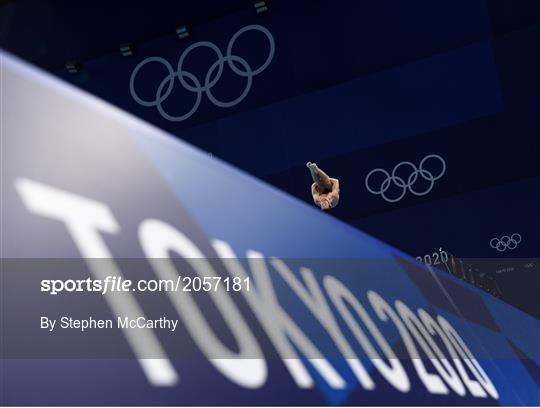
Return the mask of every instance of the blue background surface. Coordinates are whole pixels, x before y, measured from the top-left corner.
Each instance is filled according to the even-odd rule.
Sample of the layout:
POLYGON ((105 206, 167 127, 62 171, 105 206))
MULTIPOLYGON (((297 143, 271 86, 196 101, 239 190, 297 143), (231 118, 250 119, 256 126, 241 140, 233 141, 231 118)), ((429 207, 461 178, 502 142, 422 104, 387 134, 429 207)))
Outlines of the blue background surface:
MULTIPOLYGON (((153 138, 154 130, 119 136, 99 132, 89 138, 90 151, 108 151, 87 164, 76 140, 68 146, 74 157, 68 171, 52 172, 50 161, 59 145, 40 139, 40 152, 50 151, 49 158, 35 156, 22 174, 104 200, 115 200, 123 227, 122 240, 108 242, 117 254, 140 256, 128 237, 134 235, 137 221, 150 209, 173 224, 176 211, 186 211, 198 237, 227 239, 239 255, 251 248, 282 257, 342 257, 405 252, 413 256, 429 254, 441 247, 459 257, 540 258, 540 3, 536 1, 346 1, 338 2, 273 0, 268 15, 256 15, 250 2, 239 1, 82 3, 42 1, 11 2, 0 6, 0 45, 69 82, 288 193, 273 190, 168 138, 153 138), (188 120, 174 124, 161 117, 156 109, 138 106, 129 93, 129 78, 136 65, 148 56, 161 56, 175 66, 181 53, 193 42, 208 40, 224 51, 231 36, 247 24, 259 24, 269 29, 276 41, 275 56, 268 68, 255 78, 246 99, 233 108, 223 109, 212 105, 204 95, 199 110, 188 120), (364 179, 369 170, 379 167, 389 170, 403 159, 417 164, 432 152, 444 157, 448 170, 426 197, 407 196, 392 205, 365 190, 364 179), (305 161, 315 161, 342 184, 341 204, 329 214, 320 214, 311 202, 305 161), (92 173, 99 162, 111 164, 111 173, 131 182, 125 191, 136 191, 139 186, 155 186, 147 196, 139 192, 117 198, 115 178, 105 185, 92 173), (517 249, 500 253, 489 246, 490 239, 518 232, 523 238, 517 249), (193 25, 193 37, 179 42, 173 30, 180 21, 193 25), (84 69, 77 75, 69 75, 62 66, 67 59, 79 59, 84 69), (129 59, 119 55, 118 44, 133 40, 137 53, 129 59), (320 237, 321 229, 334 235, 336 244, 329 247, 320 237), (309 204, 302 206, 290 194, 309 204)), ((176 361, 178 370, 195 374, 178 388, 152 389, 135 361, 32 362, 6 361, 8 403, 123 403, 200 404, 203 393, 207 403, 283 403, 314 404, 363 402, 367 393, 353 385, 338 394, 320 384, 316 391, 299 390, 290 382, 282 364, 273 361, 271 382, 256 393, 240 393, 208 365, 192 367, 176 361), (201 377, 214 384, 214 395, 200 389, 201 377), (103 390, 102 395, 81 386, 83 382, 103 390)), ((369 283, 390 298, 406 297, 410 304, 441 313, 471 336, 466 340, 488 345, 494 357, 510 353, 516 357, 488 362, 490 376, 502 390, 500 404, 538 403, 538 321, 473 288, 441 275, 445 286, 464 308, 457 311, 440 300, 440 288, 404 267, 397 265, 392 286, 381 277, 370 277, 369 283)), ((540 314, 538 269, 497 275, 504 300, 539 318, 540 314)), ((56 245, 71 256, 78 255, 62 229, 43 233, 42 226, 30 224, 37 233, 13 241, 13 247, 32 248, 39 257, 56 245)), ((255 67, 268 55, 263 35, 244 36, 234 50, 255 67)), ((240 93, 244 81, 227 70, 215 88, 216 95, 228 100, 240 93)), ((144 72, 146 79, 139 82, 141 95, 152 97, 165 72, 156 65, 144 72)), ((194 96, 177 86, 165 106, 173 112, 185 111, 194 96)), ((189 70, 203 79, 215 56, 203 51, 189 61, 189 70)), ((448 404, 465 402, 427 397, 417 393, 415 403, 448 404)), ((348 282, 361 297, 367 288, 360 278, 348 282)), ((385 403, 384 392, 369 395, 369 404, 385 403)), ((283 301, 294 308, 295 300, 282 291, 283 301)), ((400 395, 385 394, 397 402, 400 395)), ((482 402, 467 398, 467 405, 482 402)), ((59 112, 58 123, 67 120, 59 112)))
MULTIPOLYGON (((317 387, 305 390, 295 387, 281 360, 269 359, 269 380, 260 388, 251 390, 239 388, 219 374, 202 355, 192 360, 170 360, 183 381, 171 387, 151 387, 135 360, 1 360, 3 399, 7 404, 238 404, 420 404, 529 405, 538 403, 539 324, 538 320, 449 275, 437 271, 432 274, 410 257, 384 243, 193 148, 172 138, 158 129, 42 74, 2 54, 3 78, 8 78, 5 94, 13 97, 11 105, 3 107, 6 119, 2 133, 4 170, 2 174, 4 211, 2 215, 3 233, 11 238, 2 242, 2 253, 6 258, 39 257, 67 258, 81 256, 63 223, 32 214, 23 204, 15 188, 15 181, 23 177, 105 203, 121 225, 120 232, 103 237, 114 258, 142 258, 136 230, 144 219, 157 217, 188 236, 208 256, 214 255, 209 241, 216 238, 227 241, 240 257, 250 248, 269 256, 277 256, 294 265, 293 257, 313 268, 318 282, 328 273, 343 282, 364 305, 369 289, 378 292, 390 303, 400 299, 412 309, 423 308, 431 314, 446 317, 473 351, 501 394, 498 400, 428 394, 407 359, 402 360, 412 385, 411 393, 401 394, 393 389, 368 365, 378 386, 375 392, 362 391, 342 359, 330 361, 348 383, 344 390, 331 389, 311 368, 317 387), (329 262, 329 269, 321 268, 320 259, 343 260, 349 258, 378 261, 377 268, 362 268, 355 272, 335 269, 335 263, 329 262), (237 200, 248 195, 250 200, 237 200), (103 149, 104 144, 115 149, 103 149)), ((328 334, 286 284, 275 273, 271 277, 279 302, 319 347, 332 346, 328 334)), ((378 320, 370 308, 366 308, 396 351, 404 348, 395 328, 378 320)), ((259 342, 269 341, 264 332, 253 327, 259 342)), ((146 310, 156 307, 140 297, 141 306, 146 310)), ((18 313, 17 309, 7 308, 4 313, 18 313)), ((352 334, 346 331, 347 339, 352 342, 352 334)), ((361 357, 365 358, 361 349, 355 346, 361 357)), ((30 296, 25 302, 36 302, 30 296)))
MULTIPOLYGON (((309 177, 304 163, 314 160, 333 177, 341 179, 342 200, 332 215, 418 257, 441 248, 459 257, 540 257, 539 222, 540 124, 540 4, 536 1, 421 1, 273 1, 266 15, 256 15, 251 2, 238 1, 220 2, 117 2, 100 7, 63 2, 17 2, 0 8, 4 24, 3 46, 83 89, 102 98, 307 202, 311 202, 309 177), (204 95, 195 114, 183 122, 171 122, 161 117, 156 108, 139 106, 129 92, 129 77, 138 63, 149 56, 163 57, 174 67, 185 48, 199 41, 213 41, 224 53, 232 34, 250 23, 265 26, 275 39, 275 54, 267 68, 253 79, 252 87, 243 101, 231 108, 218 108, 204 95), (428 195, 416 197, 409 194, 393 205, 368 192, 363 181, 370 170, 376 168, 392 169, 398 162, 409 161, 417 165, 424 156, 435 153, 446 160, 447 171, 428 195), (515 251, 499 252, 489 246, 490 239, 518 233, 523 237, 515 251), (180 20, 192 26, 192 37, 181 42, 173 31, 180 20), (129 40, 136 44, 135 56, 125 58, 119 54, 118 45, 129 40), (68 74, 62 64, 69 59, 79 59, 83 68, 77 75, 68 74)), ((540 308, 534 288, 540 287, 538 269, 496 276, 504 299, 539 318, 540 308)), ((234 52, 253 68, 260 66, 268 54, 268 40, 257 32, 243 34, 234 45, 234 52)), ((152 99, 167 71, 155 62, 143 68, 137 77, 136 90, 141 97, 152 99)), ((226 67, 212 91, 217 97, 228 101, 240 94, 246 81, 226 67)), ((183 67, 202 81, 216 58, 211 50, 200 49, 191 53, 183 67)), ((180 114, 190 108, 195 96, 177 84, 163 106, 169 113, 180 114)))

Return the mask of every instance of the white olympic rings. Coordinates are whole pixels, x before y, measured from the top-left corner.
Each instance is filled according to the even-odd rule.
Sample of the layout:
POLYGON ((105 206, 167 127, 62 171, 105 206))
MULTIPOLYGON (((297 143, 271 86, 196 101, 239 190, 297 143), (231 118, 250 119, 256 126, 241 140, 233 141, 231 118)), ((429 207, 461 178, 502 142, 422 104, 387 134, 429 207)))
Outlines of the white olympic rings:
POLYGON ((423 158, 418 168, 411 162, 407 161, 402 161, 395 166, 390 174, 385 169, 377 168, 370 171, 365 178, 365 186, 370 193, 377 195, 381 195, 384 200, 388 202, 393 203, 400 201, 408 191, 417 196, 423 196, 429 193, 434 186, 434 182, 439 179, 445 174, 446 168, 446 164, 443 158, 436 154, 430 154, 423 158), (430 159, 436 159, 440 162, 442 167, 440 173, 436 176, 424 168, 425 162, 430 159), (369 178, 376 173, 381 173, 386 177, 377 189, 370 187, 369 178), (419 176, 429 182, 429 186, 423 191, 415 190, 413 187, 419 176), (398 169, 403 166, 411 167, 412 171, 406 180, 396 175, 398 169), (400 188, 401 192, 397 197, 393 198, 389 197, 386 193, 391 186, 391 183, 400 188))
POLYGON ((156 107, 163 118, 176 122, 184 121, 193 115, 199 107, 204 92, 210 101, 218 107, 227 108, 234 106, 241 102, 248 94, 252 85, 253 77, 259 74, 267 68, 274 57, 275 42, 270 30, 260 25, 248 25, 237 31, 231 38, 228 44, 225 57, 214 43, 207 41, 199 41, 189 46, 182 54, 179 59, 176 72, 166 59, 155 56, 146 58, 137 65, 130 76, 130 92, 134 100, 139 104, 145 107, 156 107), (256 69, 252 68, 244 58, 232 54, 234 45, 240 35, 252 30, 259 31, 267 37, 270 47, 268 56, 262 65, 256 69), (135 78, 142 67, 151 62, 161 63, 167 69, 168 73, 157 88, 154 100, 144 100, 135 92, 135 78), (229 101, 222 101, 216 98, 211 89, 221 78, 225 61, 234 73, 246 79, 245 88, 239 96, 229 101), (189 53, 198 47, 206 47, 215 52, 217 59, 209 68, 205 75, 204 84, 192 73, 183 69, 184 62, 189 53), (196 94, 195 101, 190 110, 182 115, 176 116, 170 114, 165 111, 162 104, 172 92, 175 82, 176 77, 184 89, 196 94), (190 82, 186 81, 186 77, 190 82))
POLYGON ((505 235, 500 238, 495 237, 490 240, 490 244, 491 248, 495 249, 500 252, 504 252, 507 249, 511 250, 515 249, 522 239, 521 235, 519 233, 515 233, 510 236, 505 235))

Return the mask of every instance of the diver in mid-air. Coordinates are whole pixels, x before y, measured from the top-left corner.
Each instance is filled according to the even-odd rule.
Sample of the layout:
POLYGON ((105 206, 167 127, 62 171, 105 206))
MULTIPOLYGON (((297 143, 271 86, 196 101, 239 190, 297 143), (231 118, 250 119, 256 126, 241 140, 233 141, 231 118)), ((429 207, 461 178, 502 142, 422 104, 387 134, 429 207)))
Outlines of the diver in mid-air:
POLYGON ((338 179, 331 178, 314 163, 308 162, 307 166, 310 171, 312 178, 314 182, 311 186, 311 192, 315 204, 325 211, 329 210, 337 205, 339 201, 340 188, 338 179))

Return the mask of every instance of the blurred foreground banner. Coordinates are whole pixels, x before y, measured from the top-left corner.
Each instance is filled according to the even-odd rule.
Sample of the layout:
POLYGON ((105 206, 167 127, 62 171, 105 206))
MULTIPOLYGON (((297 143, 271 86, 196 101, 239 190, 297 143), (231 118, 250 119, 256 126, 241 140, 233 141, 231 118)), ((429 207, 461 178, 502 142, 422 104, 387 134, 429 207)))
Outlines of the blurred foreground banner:
POLYGON ((1 293, 2 308, 0 402, 7 405, 110 405, 125 404, 158 405, 389 405, 501 405, 540 404, 540 322, 448 274, 426 269, 411 257, 207 155, 152 126, 47 75, 1 52, 1 145, 2 179, 1 246, 2 260, 1 293))

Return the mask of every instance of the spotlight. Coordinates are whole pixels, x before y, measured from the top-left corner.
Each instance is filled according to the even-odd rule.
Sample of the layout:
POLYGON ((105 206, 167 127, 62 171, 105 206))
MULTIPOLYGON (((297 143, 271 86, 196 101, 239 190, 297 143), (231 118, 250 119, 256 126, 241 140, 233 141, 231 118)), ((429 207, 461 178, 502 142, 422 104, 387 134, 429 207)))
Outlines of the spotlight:
POLYGON ((264 0, 255 0, 253 5, 258 15, 259 14, 264 13, 268 11, 268 2, 264 0))
POLYGON ((131 43, 128 43, 121 45, 120 48, 119 47, 121 54, 125 57, 132 56, 135 52, 135 48, 133 44, 131 43))
POLYGON ((65 66, 68 72, 72 74, 78 73, 81 69, 81 64, 78 62, 73 60, 71 61, 67 61, 65 64, 65 66))
POLYGON ((188 38, 191 34, 191 30, 188 26, 184 25, 180 25, 182 26, 178 26, 175 31, 179 39, 181 39, 188 38))

